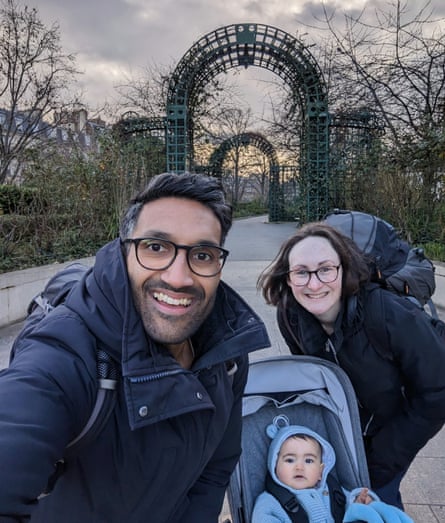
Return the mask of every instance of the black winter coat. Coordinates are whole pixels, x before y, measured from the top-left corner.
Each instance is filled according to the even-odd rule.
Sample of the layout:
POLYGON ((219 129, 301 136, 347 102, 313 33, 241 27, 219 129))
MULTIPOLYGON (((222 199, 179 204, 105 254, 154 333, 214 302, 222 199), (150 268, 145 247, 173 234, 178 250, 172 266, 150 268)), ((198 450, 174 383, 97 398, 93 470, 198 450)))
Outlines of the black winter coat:
POLYGON ((146 337, 140 317, 134 308, 124 260, 118 242, 114 241, 99 251, 94 268, 69 296, 65 306, 59 306, 41 322, 34 333, 23 340, 10 367, 0 373, 0 522, 27 521, 34 523, 216 523, 230 475, 240 455, 241 400, 248 372, 248 352, 269 346, 269 340, 263 323, 244 301, 224 283, 220 283, 214 308, 193 340, 197 357, 191 370, 184 370, 167 350, 146 337), (65 447, 82 429, 92 410, 97 392, 95 347, 100 344, 122 367, 117 404, 103 431, 96 440, 68 461, 67 469, 50 495, 37 501, 56 462, 63 454, 65 447), (227 372, 227 361, 235 361, 239 368, 232 379, 227 372))
POLYGON ((288 306, 278 306, 277 313, 279 328, 292 353, 315 356, 335 362, 347 373, 355 390, 358 401, 372 487, 376 488, 386 485, 397 473, 406 469, 419 451, 441 428, 445 421, 445 342, 432 327, 425 313, 409 300, 370 284, 361 291, 360 295, 349 299, 343 306, 335 325, 335 332, 329 338, 315 317, 299 305, 292 296, 288 306))

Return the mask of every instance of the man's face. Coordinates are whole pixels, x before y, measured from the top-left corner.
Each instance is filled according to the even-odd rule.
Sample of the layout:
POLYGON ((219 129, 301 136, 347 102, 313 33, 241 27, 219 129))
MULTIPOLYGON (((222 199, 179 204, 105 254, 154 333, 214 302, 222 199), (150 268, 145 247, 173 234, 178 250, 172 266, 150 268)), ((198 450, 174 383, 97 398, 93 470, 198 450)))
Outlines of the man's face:
MULTIPOLYGON (((183 249, 179 249, 175 261, 165 270, 147 270, 140 265, 136 258, 135 244, 130 247, 127 259, 127 266, 135 304, 141 316, 147 334, 154 340, 167 346, 180 344, 196 332, 212 309, 221 275, 209 277, 198 276, 191 271, 187 261, 187 252, 183 249)), ((135 238, 156 237, 183 245, 210 244, 220 247, 221 233, 220 222, 209 208, 191 199, 168 197, 153 201, 143 207, 131 237, 135 238)))

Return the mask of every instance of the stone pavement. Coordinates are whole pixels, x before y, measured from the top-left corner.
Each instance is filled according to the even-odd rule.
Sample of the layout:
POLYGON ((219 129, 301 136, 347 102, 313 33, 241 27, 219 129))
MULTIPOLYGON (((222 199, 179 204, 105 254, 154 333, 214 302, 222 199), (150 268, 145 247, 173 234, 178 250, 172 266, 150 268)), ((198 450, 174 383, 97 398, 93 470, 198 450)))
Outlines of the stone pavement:
MULTIPOLYGON (((266 305, 261 296, 256 290, 256 281, 260 273, 271 261, 282 243, 295 229, 295 223, 268 223, 265 216, 236 221, 227 239, 226 246, 231 252, 223 273, 223 279, 237 290, 264 320, 270 335, 272 346, 268 349, 264 349, 253 354, 252 358, 257 359, 289 353, 276 325, 274 308, 266 305)), ((445 502, 442 497, 445 489, 445 428, 440 433, 424 447, 414 461, 402 484, 402 492, 406 510, 416 523, 445 523, 445 502)), ((7 365, 8 352, 11 344, 21 325, 20 323, 0 329, 0 367, 7 365)), ((442 318, 445 318, 445 265, 438 264, 436 270, 437 289, 433 298, 442 318)), ((224 522, 230 516, 226 503, 219 521, 224 522)))

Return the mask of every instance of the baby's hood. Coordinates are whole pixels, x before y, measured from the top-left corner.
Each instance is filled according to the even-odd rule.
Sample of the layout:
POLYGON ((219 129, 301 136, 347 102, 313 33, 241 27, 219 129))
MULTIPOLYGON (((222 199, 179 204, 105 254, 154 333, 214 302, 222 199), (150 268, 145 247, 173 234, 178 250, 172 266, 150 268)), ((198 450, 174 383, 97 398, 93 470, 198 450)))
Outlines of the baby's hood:
POLYGON ((313 438, 320 443, 322 450, 322 462, 324 465, 322 473, 322 478, 317 488, 324 488, 326 484, 327 475, 333 468, 335 464, 335 453, 333 448, 329 442, 328 442, 318 434, 307 427, 298 425, 290 425, 287 416, 280 415, 274 418, 273 423, 266 428, 266 433, 272 440, 269 449, 267 462, 268 470, 275 482, 287 488, 290 488, 283 484, 276 476, 275 470, 280 448, 286 439, 295 434, 304 434, 313 438))

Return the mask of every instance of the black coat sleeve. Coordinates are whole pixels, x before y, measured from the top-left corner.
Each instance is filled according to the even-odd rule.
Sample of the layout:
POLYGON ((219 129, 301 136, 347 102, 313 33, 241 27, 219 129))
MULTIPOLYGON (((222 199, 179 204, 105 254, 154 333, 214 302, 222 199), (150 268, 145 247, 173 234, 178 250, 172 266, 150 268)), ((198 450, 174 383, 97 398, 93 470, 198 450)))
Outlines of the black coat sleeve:
POLYGON ((370 440, 368 448, 368 456, 371 479, 374 487, 383 486, 391 480, 396 473, 407 468, 421 448, 441 429, 445 422, 445 341, 432 326, 430 320, 424 312, 404 298, 399 298, 385 291, 382 302, 384 322, 381 328, 386 330, 385 334, 392 364, 398 366, 404 400, 403 407, 390 418, 370 440))
POLYGON ((62 457, 66 446, 79 432, 92 410, 96 389, 94 353, 94 347, 83 347, 92 351, 91 367, 69 348, 69 341, 77 339, 79 323, 74 320, 59 318, 64 323, 64 329, 56 329, 59 335, 55 337, 50 320, 40 327, 31 335, 23 340, 10 367, 0 372, 0 448, 2 464, 0 468, 0 522, 27 521, 37 503, 37 499, 45 487, 54 469, 55 462, 62 457))

